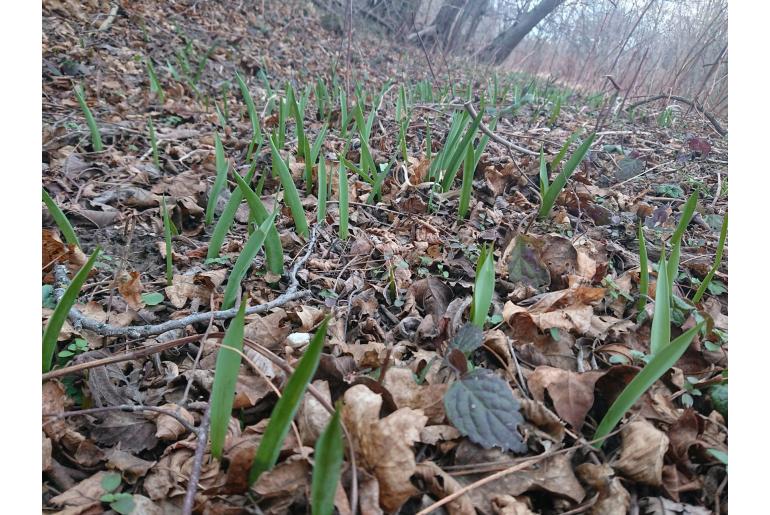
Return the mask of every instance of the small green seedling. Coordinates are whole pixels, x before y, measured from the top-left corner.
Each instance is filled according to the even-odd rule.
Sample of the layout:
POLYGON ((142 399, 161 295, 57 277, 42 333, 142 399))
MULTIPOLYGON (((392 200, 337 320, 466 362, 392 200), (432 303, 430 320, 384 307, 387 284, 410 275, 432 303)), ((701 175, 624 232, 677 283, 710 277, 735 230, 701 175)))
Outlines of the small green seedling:
POLYGON ((208 225, 212 223, 217 200, 227 181, 228 165, 224 153, 224 149, 219 134, 215 132, 215 153, 216 175, 214 183, 210 191, 207 205, 205 213, 205 223, 208 225))
POLYGON ((153 122, 151 118, 148 118, 148 129, 152 152, 153 162, 158 170, 160 170, 160 166, 159 153, 156 134, 153 122))
POLYGON ((42 189, 42 199, 48 209, 56 224, 68 244, 80 247, 80 244, 72 226, 67 217, 43 187, 42 189))
POLYGON ((493 251, 493 247, 485 245, 481 249, 477 263, 475 283, 473 293, 473 300, 471 306, 471 323, 479 328, 483 330, 484 325, 490 308, 494 291, 495 281, 495 265, 493 251))
POLYGON ((715 260, 713 265, 701 283, 693 298, 693 303, 699 303, 711 282, 721 263, 726 239, 728 223, 728 217, 726 212, 725 214, 720 232, 720 236, 716 252, 715 260))
POLYGON ((339 238, 346 241, 349 237, 349 186, 346 166, 342 163, 342 159, 340 155, 340 163, 338 171, 339 197, 339 214, 340 218, 339 223, 339 238))
POLYGON ((129 515, 134 511, 135 505, 133 495, 129 493, 116 492, 121 483, 121 474, 114 472, 110 472, 103 476, 101 482, 102 489, 108 492, 101 496, 99 500, 103 503, 107 503, 113 511, 122 515, 129 515))
POLYGON ((299 197, 297 189, 287 164, 280 155, 279 151, 276 144, 275 137, 270 137, 270 142, 273 159, 274 171, 279 177, 284 190, 284 199, 292 214, 298 234, 306 238, 309 234, 309 229, 307 219, 299 197))
POLYGON ((565 165, 563 170, 557 176, 551 184, 549 184, 548 173, 543 151, 541 149, 540 162, 540 190, 542 201, 538 216, 541 220, 547 218, 551 211, 559 194, 565 186, 568 179, 576 169, 587 153, 595 137, 595 133, 592 133, 578 148, 565 165))
POLYGON ((45 329, 42 339, 42 369, 44 373, 50 370, 56 349, 57 340, 62 327, 68 315, 70 310, 74 304, 80 291, 96 261, 101 251, 98 246, 91 256, 75 276, 70 284, 66 289, 61 299, 57 305, 45 329))
POLYGON ((90 109, 86 103, 82 87, 80 85, 76 85, 74 91, 79 105, 85 118, 90 131, 91 137, 92 147, 95 152, 101 152, 104 148, 99 129, 90 109))
POLYGON ((145 61, 150 82, 150 88, 151 92, 156 94, 158 101, 161 105, 165 103, 165 94, 156 74, 151 58, 147 57, 145 61))
POLYGON ((334 511, 334 499, 340 478, 344 455, 342 432, 342 427, 340 421, 340 411, 338 407, 328 424, 317 440, 315 448, 315 462, 313 468, 311 490, 311 515, 332 515, 334 511))
POLYGON ((165 248, 166 258, 166 281, 168 286, 171 286, 173 282, 173 257, 172 234, 173 231, 172 226, 173 225, 170 219, 168 210, 164 196, 161 201, 161 207, 164 231, 165 248))

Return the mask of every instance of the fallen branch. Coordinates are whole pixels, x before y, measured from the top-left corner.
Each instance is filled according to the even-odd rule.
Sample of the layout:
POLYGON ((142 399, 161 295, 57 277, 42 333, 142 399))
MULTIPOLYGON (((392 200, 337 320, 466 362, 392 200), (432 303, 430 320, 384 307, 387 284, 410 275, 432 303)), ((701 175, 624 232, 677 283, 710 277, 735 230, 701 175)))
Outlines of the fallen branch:
MULTIPOLYGON (((480 127, 482 131, 492 139, 492 140, 509 148, 529 155, 538 156, 538 153, 523 147, 517 145, 495 134, 482 122, 480 122, 480 127)), ((467 112, 475 119, 478 115, 471 102, 469 101, 463 104, 467 112)))
MULTIPOLYGON (((188 325, 212 320, 225 320, 233 318, 237 315, 238 309, 234 308, 227 310, 197 313, 177 320, 171 320, 160 324, 122 327, 112 325, 89 318, 84 315, 76 308, 72 308, 69 313, 69 318, 76 330, 85 329, 103 336, 126 336, 132 338, 140 338, 164 333, 171 330, 184 328, 188 325)), ((314 228, 309 241, 307 252, 298 260, 289 273, 290 284, 286 291, 274 300, 260 305, 250 307, 246 309, 246 315, 263 313, 297 299, 302 298, 310 294, 308 290, 297 291, 299 286, 297 273, 311 255, 317 238, 317 232, 314 228)), ((55 268, 55 275, 57 286, 55 293, 57 302, 61 299, 69 281, 66 267, 58 264, 55 268)))
POLYGON ((194 457, 190 475, 183 503, 182 511, 183 515, 190 515, 193 513, 194 501, 201 472, 207 442, 210 419, 211 404, 209 403, 205 411, 200 424, 196 432, 197 439, 194 457))
POLYGON ((653 96, 630 105, 626 110, 629 111, 641 105, 663 99, 671 99, 688 105, 693 108, 705 117, 711 124, 716 131, 722 136, 727 136, 727 130, 722 127, 712 113, 707 112, 699 102, 690 100, 679 96, 662 94, 653 96))

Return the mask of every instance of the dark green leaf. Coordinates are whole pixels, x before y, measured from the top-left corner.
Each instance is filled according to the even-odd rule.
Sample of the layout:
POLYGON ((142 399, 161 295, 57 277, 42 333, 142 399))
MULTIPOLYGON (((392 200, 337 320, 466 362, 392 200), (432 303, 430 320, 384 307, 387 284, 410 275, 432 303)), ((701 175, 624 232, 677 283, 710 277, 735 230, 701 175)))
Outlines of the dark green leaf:
POLYGON ((498 447, 520 453, 526 451, 527 447, 516 427, 524 421, 519 411, 520 407, 506 382, 488 370, 479 368, 452 384, 443 398, 447 416, 454 426, 473 441, 486 448, 498 447))
POLYGON ((334 499, 340 477, 344 454, 343 449, 342 430, 339 410, 336 410, 328 425, 318 439, 315 448, 315 463, 313 468, 311 492, 312 515, 331 515, 334 510, 334 499))
POLYGON ((539 289, 550 285, 550 275, 548 269, 541 261, 535 246, 535 240, 525 235, 518 235, 511 253, 508 265, 509 277, 509 281, 515 283, 521 283, 531 286, 536 289, 539 289))
POLYGON ((457 333, 452 340, 449 346, 457 349, 467 355, 482 345, 483 339, 482 329, 471 323, 466 323, 457 333))

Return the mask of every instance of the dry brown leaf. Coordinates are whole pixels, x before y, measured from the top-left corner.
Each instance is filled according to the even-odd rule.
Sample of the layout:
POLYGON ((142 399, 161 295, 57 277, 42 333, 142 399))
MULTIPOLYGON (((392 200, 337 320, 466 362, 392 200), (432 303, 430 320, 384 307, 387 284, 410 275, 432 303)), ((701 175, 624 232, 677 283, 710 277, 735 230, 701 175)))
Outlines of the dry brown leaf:
POLYGON ((597 491, 599 496, 596 503, 592 507, 590 513, 593 515, 624 515, 627 513, 631 503, 630 495, 623 485, 618 477, 616 477, 612 468, 606 464, 597 465, 592 463, 584 463, 576 466, 576 473, 581 480, 597 491))
POLYGON ((495 514, 500 515, 536 515, 530 509, 527 503, 519 500, 512 496, 508 495, 497 495, 492 500, 492 506, 495 514))
MULTIPOLYGON (((456 492, 462 488, 462 485, 450 475, 445 472, 433 462, 429 461, 425 461, 420 463, 416 466, 415 473, 417 477, 424 481, 428 491, 436 498, 441 499, 456 492)), ((444 506, 450 515, 475 515, 476 512, 474 507, 467 495, 461 495, 444 506)))
POLYGON ((383 419, 378 418, 383 399, 363 385, 356 385, 346 391, 344 397, 343 419, 354 437, 355 446, 362 459, 362 465, 376 476, 380 489, 379 504, 387 511, 397 511, 406 500, 419 493, 409 480, 416 467, 414 455, 411 446, 414 441, 418 441, 420 431, 425 425, 427 418, 421 412, 407 408, 401 408, 383 419))
POLYGON ((137 311, 143 308, 145 304, 141 297, 143 290, 143 286, 141 282, 140 273, 136 271, 124 272, 117 278, 119 294, 123 297, 130 308, 137 311))
POLYGON ((90 506, 103 495, 107 493, 102 486, 101 481, 109 473, 105 471, 100 471, 95 474, 81 481, 71 488, 59 495, 52 498, 50 502, 58 506, 64 507, 81 506, 90 506))
POLYGON ((52 444, 50 438, 47 437, 44 432, 41 432, 42 436, 42 471, 47 471, 51 469, 52 463, 52 444))
POLYGON ((137 480, 145 476, 147 473, 156 463, 155 461, 147 461, 139 458, 130 453, 114 448, 107 451, 106 455, 108 459, 108 466, 113 469, 120 471, 124 480, 131 485, 135 484, 137 480))
POLYGON ((442 441, 455 440, 461 437, 463 435, 454 426, 448 425, 434 425, 430 426, 427 426, 420 431, 420 442, 431 445, 435 445, 442 441))
MULTIPOLYGON (((329 412, 314 395, 307 394, 304 398, 297 418, 301 437, 305 446, 313 446, 320 435, 326 427, 332 415, 329 412)), ((321 380, 312 381, 312 384, 321 394, 328 403, 332 405, 329 382, 321 380)))
POLYGON ((394 401, 398 408, 408 407, 421 410, 428 418, 428 423, 437 424, 444 422, 445 414, 443 400, 448 384, 418 385, 415 380, 411 370, 404 368, 389 368, 382 383, 392 395, 394 401))
MULTIPOLYGON (((176 441, 188 431, 176 418, 164 414, 160 414, 155 421, 156 425, 156 437, 162 440, 176 441)), ((175 404, 165 404, 160 408, 174 413, 180 416, 191 425, 194 425, 194 417, 186 409, 175 404)))
POLYGON ((244 328, 244 337, 258 342, 266 347, 273 349, 279 348, 292 329, 288 321, 286 312, 282 308, 277 308, 271 313, 263 316, 257 315, 252 315, 247 318, 249 321, 244 328))
POLYGON ((630 422, 621 430, 622 442, 620 457, 613 467, 626 477, 635 481, 653 486, 661 486, 664 458, 669 445, 669 439, 665 434, 646 420, 642 419, 630 422))
POLYGON ((582 428, 586 415, 593 405, 594 401, 594 386, 597 380, 602 376, 604 372, 592 371, 583 374, 551 367, 538 367, 527 377, 527 384, 534 398, 542 403, 545 399, 545 391, 547 391, 553 403, 556 413, 578 431, 582 428))

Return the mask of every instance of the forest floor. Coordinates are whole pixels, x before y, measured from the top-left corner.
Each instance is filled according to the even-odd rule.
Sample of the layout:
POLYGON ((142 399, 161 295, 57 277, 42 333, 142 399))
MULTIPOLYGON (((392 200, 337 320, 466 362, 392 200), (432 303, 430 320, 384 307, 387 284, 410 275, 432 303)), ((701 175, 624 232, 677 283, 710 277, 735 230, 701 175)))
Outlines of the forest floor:
POLYGON ((701 300, 691 300, 713 264, 727 207, 727 140, 699 113, 676 101, 650 103, 614 114, 611 95, 577 94, 552 81, 463 66, 401 47, 360 29, 348 54, 348 33, 309 4, 244 2, 126 2, 112 14, 106 2, 43 1, 43 186, 73 224, 81 247, 66 244, 51 215, 43 206, 43 327, 55 308, 56 265, 65 265, 71 279, 98 245, 100 256, 60 334, 52 370, 43 375, 43 509, 65 513, 181 513, 188 490, 196 513, 309 513, 315 444, 332 415, 324 408, 338 402, 346 432, 344 465, 333 503, 339 513, 671 513, 727 513, 727 249, 701 300), (222 307, 227 280, 250 235, 248 203, 240 204, 217 258, 207 259, 212 233, 231 195, 240 191, 232 173, 213 204, 213 224, 204 220, 217 169, 215 132, 220 136, 226 162, 242 176, 253 166, 268 212, 279 206, 275 222, 286 261, 284 275, 268 271, 260 252, 239 286, 248 306, 274 306, 246 316, 244 353, 222 460, 196 454, 227 319, 208 316, 222 307), (590 443, 605 413, 643 366, 655 362, 651 347, 658 263, 692 193, 698 192, 696 212, 683 236, 670 313, 671 339, 705 321, 682 356, 638 400, 600 448, 590 443), (275 465, 250 488, 246 477, 272 411, 309 338, 328 314, 330 318, 319 366, 275 465), (443 192, 427 174, 446 142, 453 118, 466 114, 471 83, 470 109, 480 110, 482 93, 487 98, 482 124, 495 134, 477 158, 467 218, 457 217, 464 166, 443 192), (312 231, 303 237, 286 202, 287 190, 272 172, 269 134, 278 130, 277 104, 289 81, 299 97, 310 85, 303 126, 311 145, 329 124, 309 184, 293 117, 288 118, 282 154, 296 185, 312 231), (348 169, 350 238, 340 239, 339 154, 354 167, 365 160, 353 112, 359 82, 364 118, 374 111, 368 144, 375 164, 392 163, 379 186, 348 169), (598 127, 590 148, 546 217, 540 218, 540 148, 557 178, 550 164, 568 140, 564 164, 598 127), (481 337, 463 348, 471 309, 488 244, 494 249, 494 293, 481 337), (265 139, 248 161, 252 125, 234 73, 243 75, 256 105, 265 139), (471 390, 468 377, 491 377, 504 382, 503 407, 471 390), (73 87, 81 84, 105 147, 97 153, 73 87), (167 285, 162 199, 178 232, 172 239, 173 276, 167 285), (648 291, 640 294, 640 225, 646 241, 650 274, 648 291), (331 176, 324 216, 315 181, 323 169, 331 176), (165 98, 152 91, 145 59, 151 58, 165 98), (338 90, 347 90, 348 127, 342 127, 338 90), (470 405, 457 403, 459 385, 469 388, 470 405), (148 120, 156 132, 158 162, 153 159, 148 120), (399 115, 409 119, 401 146, 399 115), (318 78, 326 82, 328 98, 315 89, 318 78), (125 327, 168 324, 130 332, 125 327), (513 429, 494 426, 513 419, 513 429))

